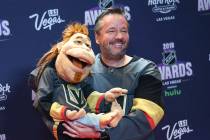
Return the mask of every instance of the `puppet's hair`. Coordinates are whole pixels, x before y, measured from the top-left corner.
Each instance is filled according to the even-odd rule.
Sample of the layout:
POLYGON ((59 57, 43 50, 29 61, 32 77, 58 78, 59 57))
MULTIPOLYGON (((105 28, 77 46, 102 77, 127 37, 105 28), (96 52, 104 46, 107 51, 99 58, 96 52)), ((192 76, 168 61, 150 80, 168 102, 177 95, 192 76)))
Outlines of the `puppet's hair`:
POLYGON ((36 77, 35 82, 36 88, 37 88, 39 81, 44 70, 49 63, 56 58, 59 53, 59 49, 58 48, 66 43, 71 37, 73 35, 76 33, 80 33, 84 34, 88 36, 89 34, 89 32, 87 26, 78 22, 74 22, 74 23, 69 24, 64 30, 62 34, 62 41, 57 43, 58 44, 53 45, 51 49, 43 55, 39 61, 38 60, 37 67, 39 67, 38 73, 36 77))
POLYGON ((64 41, 64 43, 68 41, 71 36, 76 33, 80 33, 84 34, 88 36, 89 34, 89 32, 87 26, 83 24, 83 25, 79 23, 75 22, 76 23, 71 24, 68 26, 66 28, 63 32, 62 40, 63 39, 62 41, 64 41))

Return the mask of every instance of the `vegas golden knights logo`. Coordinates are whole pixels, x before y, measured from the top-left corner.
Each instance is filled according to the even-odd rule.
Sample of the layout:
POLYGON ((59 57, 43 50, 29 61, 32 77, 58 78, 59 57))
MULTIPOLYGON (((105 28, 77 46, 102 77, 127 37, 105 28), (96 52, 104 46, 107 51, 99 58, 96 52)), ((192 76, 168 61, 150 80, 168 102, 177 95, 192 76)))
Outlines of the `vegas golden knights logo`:
POLYGON ((70 85, 64 86, 63 84, 63 87, 65 95, 66 101, 69 105, 74 107, 78 109, 83 108, 87 105, 86 99, 85 99, 82 91, 81 88, 78 88, 70 85))

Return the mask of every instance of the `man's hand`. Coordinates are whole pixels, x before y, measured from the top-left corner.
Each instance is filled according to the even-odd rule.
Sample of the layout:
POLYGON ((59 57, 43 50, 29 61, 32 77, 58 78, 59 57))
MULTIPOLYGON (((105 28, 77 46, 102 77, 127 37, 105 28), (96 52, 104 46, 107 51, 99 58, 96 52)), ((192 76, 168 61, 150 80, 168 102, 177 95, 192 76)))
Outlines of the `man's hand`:
POLYGON ((99 131, 98 133, 93 127, 89 127, 78 122, 74 121, 75 122, 69 121, 67 122, 62 124, 66 129, 67 130, 62 133, 65 134, 71 137, 76 138, 100 138, 101 135, 99 131))
POLYGON ((127 94, 128 90, 127 89, 119 88, 113 88, 108 91, 104 93, 105 100, 108 102, 113 102, 115 99, 124 94, 127 94))

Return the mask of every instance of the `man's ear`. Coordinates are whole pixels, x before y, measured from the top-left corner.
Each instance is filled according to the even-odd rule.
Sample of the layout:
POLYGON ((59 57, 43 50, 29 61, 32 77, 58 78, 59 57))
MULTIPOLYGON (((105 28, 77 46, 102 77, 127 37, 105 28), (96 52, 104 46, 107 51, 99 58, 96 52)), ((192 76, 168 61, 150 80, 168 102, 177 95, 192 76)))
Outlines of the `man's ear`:
POLYGON ((99 44, 98 35, 99 34, 95 32, 94 34, 95 36, 95 40, 97 44, 99 44))

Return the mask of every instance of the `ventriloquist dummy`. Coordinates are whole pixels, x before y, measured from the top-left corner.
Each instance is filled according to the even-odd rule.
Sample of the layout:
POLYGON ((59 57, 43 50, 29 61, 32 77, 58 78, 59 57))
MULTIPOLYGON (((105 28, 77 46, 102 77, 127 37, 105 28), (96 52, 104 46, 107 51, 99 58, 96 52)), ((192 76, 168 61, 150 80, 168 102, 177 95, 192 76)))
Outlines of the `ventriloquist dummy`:
POLYGON ((85 81, 86 77, 90 74, 91 67, 95 60, 95 56, 93 51, 91 47, 91 42, 88 36, 88 30, 86 26, 79 23, 73 23, 68 26, 64 31, 62 41, 53 46, 51 50, 44 54, 42 58, 38 61, 37 67, 31 74, 29 80, 30 85, 36 94, 34 105, 37 110, 42 114, 44 121, 48 127, 52 132, 55 138, 60 140, 69 139, 73 139, 68 136, 63 134, 64 127, 61 125, 67 121, 77 121, 86 125, 92 126, 98 131, 103 131, 104 128, 108 127, 115 127, 123 116, 123 112, 120 106, 115 99, 121 95, 126 93, 128 91, 126 89, 118 88, 114 88, 104 93, 100 93, 92 89, 85 81), (105 99, 109 108, 111 105, 111 112, 100 114, 95 114, 95 112, 100 112, 100 104, 96 104, 105 99))

